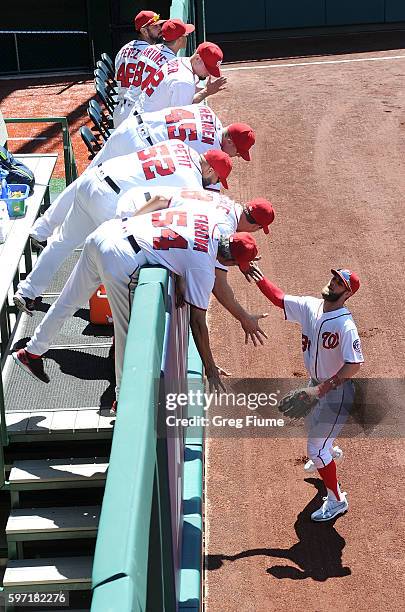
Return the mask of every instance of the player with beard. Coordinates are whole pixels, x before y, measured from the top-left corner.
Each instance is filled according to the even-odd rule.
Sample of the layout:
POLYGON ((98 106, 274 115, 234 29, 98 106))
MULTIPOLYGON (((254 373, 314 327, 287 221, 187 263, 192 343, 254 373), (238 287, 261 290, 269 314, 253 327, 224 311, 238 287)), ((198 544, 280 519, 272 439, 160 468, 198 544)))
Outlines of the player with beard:
POLYGON ((337 268, 331 270, 332 277, 321 293, 322 299, 309 296, 297 296, 287 295, 278 287, 265 278, 257 266, 252 266, 249 274, 262 292, 273 304, 284 310, 286 320, 300 324, 302 328, 302 348, 305 366, 310 377, 309 387, 305 390, 308 396, 318 400, 306 418, 306 425, 308 429, 307 451, 309 459, 304 468, 306 472, 318 471, 325 485, 327 494, 321 507, 311 515, 312 520, 317 522, 330 520, 347 511, 348 505, 345 492, 341 492, 337 478, 335 458, 342 458, 343 454, 339 448, 333 446, 333 442, 342 429, 350 413, 354 398, 354 386, 351 378, 358 373, 361 365, 364 361, 358 332, 350 311, 345 306, 345 301, 359 290, 360 282, 356 273, 347 269, 337 268))
POLYGON ((165 21, 160 19, 159 15, 153 11, 143 10, 138 13, 134 19, 136 34, 136 38, 123 46, 119 51, 115 59, 115 77, 117 84, 117 102, 122 103, 125 95, 132 82, 136 70, 139 57, 150 45, 154 45, 162 42, 161 29, 165 21))

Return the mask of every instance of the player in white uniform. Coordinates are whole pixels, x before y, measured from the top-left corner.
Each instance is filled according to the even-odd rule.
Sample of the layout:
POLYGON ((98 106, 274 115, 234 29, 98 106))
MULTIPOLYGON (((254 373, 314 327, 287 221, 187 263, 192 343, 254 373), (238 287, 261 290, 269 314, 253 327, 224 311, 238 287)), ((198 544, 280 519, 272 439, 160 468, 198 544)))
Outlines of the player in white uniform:
POLYGON ((204 42, 199 45, 192 57, 183 57, 174 59, 167 63, 155 74, 139 97, 134 107, 140 113, 154 111, 169 107, 182 106, 201 102, 207 97, 216 93, 222 89, 226 83, 227 79, 221 76, 219 67, 223 58, 222 50, 212 42, 204 42), (199 80, 209 77, 206 86, 200 89, 197 87, 199 80), (213 82, 211 76, 217 77, 213 82))
POLYGON ((358 332, 351 313, 343 304, 359 289, 360 282, 356 273, 346 269, 332 269, 332 278, 322 290, 322 299, 287 295, 279 288, 264 277, 258 267, 250 273, 260 289, 271 302, 284 310, 286 319, 300 324, 302 328, 302 347, 305 366, 311 379, 309 386, 306 390, 308 396, 319 399, 306 419, 308 430, 307 452, 310 460, 318 471, 327 489, 327 495, 322 506, 310 516, 316 522, 330 520, 348 510, 347 494, 341 492, 337 479, 333 448, 333 442, 342 429, 350 413, 354 397, 354 388, 351 378, 358 373, 364 360, 358 332))
POLYGON ((134 186, 152 187, 162 185, 176 187, 189 186, 197 189, 220 180, 227 189, 226 179, 232 168, 232 162, 228 155, 221 151, 211 150, 201 156, 180 140, 172 140, 130 155, 114 158, 88 171, 77 181, 74 201, 65 220, 52 240, 42 252, 28 277, 19 283, 13 302, 19 309, 30 314, 34 306, 33 301, 44 292, 53 276, 68 255, 83 243, 87 236, 106 220, 133 214, 135 210, 128 210, 119 197, 134 186))
POLYGON ((178 19, 169 19, 162 26, 161 34, 164 44, 152 45, 143 50, 142 54, 138 58, 136 69, 129 87, 125 93, 124 97, 114 110, 113 119, 115 128, 122 124, 128 115, 144 89, 147 88, 155 74, 169 61, 176 58, 178 52, 186 47, 187 43, 187 36, 196 29, 192 24, 187 24, 178 19))
POLYGON ((132 81, 137 65, 139 55, 149 46, 161 42, 161 28, 164 21, 160 20, 160 16, 156 13, 152 11, 142 11, 135 16, 135 29, 137 32, 137 39, 130 41, 121 48, 115 59, 115 77, 117 84, 118 103, 122 102, 126 92, 132 81))
MULTIPOLYGON (((175 108, 142 115, 131 115, 112 134, 103 147, 91 162, 85 172, 91 168, 112 158, 132 153, 166 140, 176 138, 183 141, 199 153, 204 153, 211 148, 224 150, 230 157, 240 156, 247 161, 251 160, 249 151, 255 142, 255 133, 249 125, 242 123, 234 123, 223 127, 217 116, 207 105, 190 105, 186 107, 175 108)), ((33 239, 40 242, 47 240, 63 222, 74 200, 76 180, 59 195, 43 215, 38 218, 33 227, 30 234, 33 239)))
POLYGON ((131 153, 163 141, 175 138, 185 142, 199 153, 203 153, 211 148, 222 149, 232 157, 239 155, 248 162, 250 159, 249 149, 255 144, 255 133, 249 125, 244 123, 233 123, 224 127, 219 119, 209 106, 192 104, 187 106, 170 108, 148 113, 136 114, 131 113, 125 121, 112 134, 103 147, 91 162, 90 167, 116 156, 131 153))
POLYGON ((92 294, 101 283, 106 287, 114 321, 115 335, 115 356, 117 391, 117 399, 121 380, 124 352, 130 312, 130 295, 133 281, 139 267, 146 264, 162 265, 185 279, 185 300, 190 306, 190 325, 212 389, 220 389, 222 385, 210 348, 206 316, 210 295, 215 281, 215 262, 218 257, 223 264, 238 265, 244 270, 249 268, 249 262, 257 256, 257 248, 254 238, 247 233, 235 234, 227 237, 221 236, 216 225, 216 210, 208 210, 202 205, 200 209, 183 207, 121 220, 117 219, 106 222, 87 238, 80 258, 60 295, 37 328, 26 347, 13 354, 15 361, 29 373, 45 383, 50 381, 44 370, 41 357, 49 348, 53 339, 66 319, 72 315, 92 294))

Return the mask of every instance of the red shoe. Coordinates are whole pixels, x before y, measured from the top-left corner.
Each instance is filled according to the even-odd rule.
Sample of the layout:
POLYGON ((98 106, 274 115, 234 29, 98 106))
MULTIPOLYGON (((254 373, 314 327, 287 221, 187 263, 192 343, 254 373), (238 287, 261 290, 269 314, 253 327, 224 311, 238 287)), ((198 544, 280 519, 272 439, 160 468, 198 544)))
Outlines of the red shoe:
POLYGON ((33 377, 40 381, 45 383, 49 383, 50 381, 49 377, 44 370, 44 363, 41 357, 35 359, 29 356, 28 352, 24 349, 21 349, 11 354, 16 363, 24 370, 33 377))
POLYGON ((116 416, 117 414, 117 402, 118 401, 114 400, 112 406, 110 410, 110 414, 113 416, 116 416))

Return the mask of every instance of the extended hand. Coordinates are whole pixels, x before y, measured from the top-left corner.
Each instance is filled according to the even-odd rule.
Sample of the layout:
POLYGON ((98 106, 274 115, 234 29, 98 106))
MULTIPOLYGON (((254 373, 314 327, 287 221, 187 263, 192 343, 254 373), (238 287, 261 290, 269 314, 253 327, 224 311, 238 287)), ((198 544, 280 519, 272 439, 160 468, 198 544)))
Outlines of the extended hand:
POLYGON ((227 78, 223 76, 214 80, 213 81, 211 76, 209 76, 205 87, 207 95, 208 96, 213 95, 219 91, 223 90, 224 89, 227 82, 227 78))
POLYGON ((254 282, 258 282, 264 278, 264 276, 261 270, 257 264, 254 261, 250 263, 250 267, 248 271, 244 273, 245 276, 249 283, 252 279, 254 282))
POLYGON ((226 389, 222 382, 220 378, 218 369, 217 368, 215 372, 211 372, 207 377, 209 388, 209 392, 212 393, 217 392, 226 391, 226 389))
POLYGON ((258 342, 262 345, 264 344, 262 336, 266 339, 268 338, 267 334, 260 328, 259 324, 259 320, 267 317, 269 313, 265 313, 261 314, 248 314, 241 322, 242 327, 245 333, 245 344, 248 345, 249 337, 256 348, 258 342))

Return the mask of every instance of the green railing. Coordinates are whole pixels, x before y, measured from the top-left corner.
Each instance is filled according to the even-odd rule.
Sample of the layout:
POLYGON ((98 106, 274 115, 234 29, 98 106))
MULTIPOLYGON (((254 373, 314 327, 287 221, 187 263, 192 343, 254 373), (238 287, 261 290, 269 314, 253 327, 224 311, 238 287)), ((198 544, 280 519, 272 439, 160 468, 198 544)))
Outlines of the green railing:
POLYGON ((134 612, 148 610, 173 612, 176 608, 170 501, 167 462, 166 439, 157 439, 156 422, 166 321, 166 299, 168 288, 168 271, 157 267, 141 271, 134 299, 126 346, 123 377, 105 492, 99 527, 93 571, 93 584, 94 592, 91 611, 96 612, 134 612))
POLYGON ((77 172, 74 154, 71 140, 68 125, 67 117, 43 117, 39 118, 4 118, 5 124, 14 123, 43 123, 60 124, 62 132, 65 171, 66 185, 68 185, 74 181, 77 177, 77 172))

